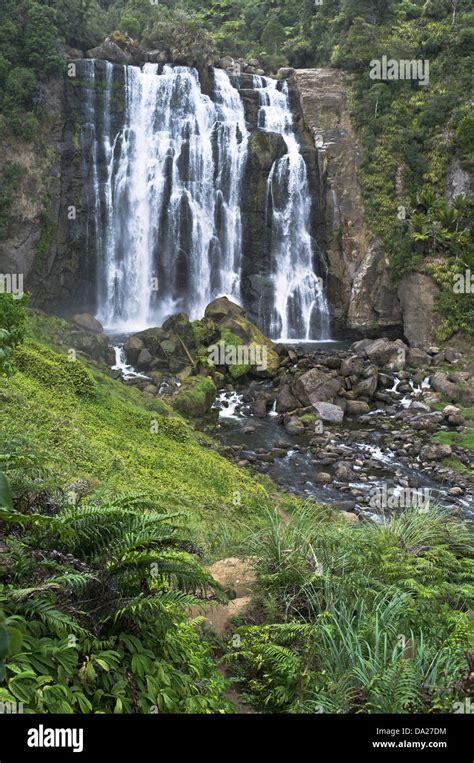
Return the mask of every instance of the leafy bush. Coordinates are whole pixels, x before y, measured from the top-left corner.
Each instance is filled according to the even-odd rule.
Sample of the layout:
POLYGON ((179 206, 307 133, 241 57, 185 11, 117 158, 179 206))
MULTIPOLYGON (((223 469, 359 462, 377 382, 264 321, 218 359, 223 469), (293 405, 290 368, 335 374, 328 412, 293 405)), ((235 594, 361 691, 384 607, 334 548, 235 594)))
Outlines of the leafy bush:
POLYGON ((326 520, 310 503, 286 520, 273 509, 265 510, 263 528, 252 534, 246 545, 253 557, 261 586, 259 607, 270 624, 237 627, 242 642, 227 655, 248 699, 259 709, 275 712, 434 712, 440 709, 452 710, 454 702, 468 691, 468 670, 465 654, 472 642, 473 630, 468 614, 474 600, 473 537, 467 526, 435 507, 426 513, 410 509, 382 524, 365 523, 354 526, 326 520))
POLYGON ((26 295, 20 299, 16 299, 13 295, 6 293, 0 293, 0 374, 11 374, 15 369, 14 361, 16 348, 20 345, 24 338, 25 330, 25 313, 23 308, 27 301, 26 295))
POLYGON ((217 588, 213 580, 183 548, 187 541, 174 516, 158 513, 151 499, 143 494, 117 496, 105 503, 64 506, 51 516, 40 511, 24 514, 9 503, 0 510, 0 520, 16 530, 7 540, 8 552, 2 555, 3 582, 0 586, 0 604, 8 618, 0 614, 0 685, 0 701, 20 701, 26 705, 25 711, 54 713, 123 712, 226 712, 232 708, 223 697, 224 680, 215 667, 209 645, 201 640, 194 621, 186 619, 181 607, 200 601, 196 596, 217 588))

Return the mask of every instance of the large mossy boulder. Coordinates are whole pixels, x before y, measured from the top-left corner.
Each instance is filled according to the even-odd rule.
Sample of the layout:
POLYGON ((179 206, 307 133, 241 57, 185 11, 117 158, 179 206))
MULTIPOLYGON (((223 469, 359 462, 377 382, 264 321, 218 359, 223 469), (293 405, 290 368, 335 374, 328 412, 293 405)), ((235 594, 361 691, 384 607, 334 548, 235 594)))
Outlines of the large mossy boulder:
POLYGON ((216 397, 217 389, 214 383, 210 377, 191 377, 185 380, 177 393, 173 398, 171 402, 174 409, 183 415, 189 418, 201 418, 209 413, 216 397))
MULTIPOLYGON (((230 376, 235 379, 249 373, 258 377, 269 378, 276 376, 279 368, 279 357, 274 343, 269 339, 252 323, 246 317, 243 309, 224 296, 215 300, 208 305, 205 312, 206 318, 213 320, 219 330, 221 343, 225 350, 236 348, 237 352, 233 356, 239 355, 240 362, 226 363, 230 376), (244 347, 247 352, 243 351, 244 347)), ((231 351, 228 357, 232 357, 231 351)))

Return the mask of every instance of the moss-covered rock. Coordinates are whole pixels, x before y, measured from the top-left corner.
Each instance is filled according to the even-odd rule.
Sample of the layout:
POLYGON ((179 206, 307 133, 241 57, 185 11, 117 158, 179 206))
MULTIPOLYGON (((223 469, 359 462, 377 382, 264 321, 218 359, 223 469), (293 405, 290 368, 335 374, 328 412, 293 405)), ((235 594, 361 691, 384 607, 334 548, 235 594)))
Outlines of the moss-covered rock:
MULTIPOLYGON (((227 362, 214 365, 226 365, 230 376, 234 379, 238 378, 248 373, 260 377, 273 377, 277 374, 279 367, 279 357, 273 342, 269 339, 252 323, 245 316, 244 310, 224 297, 215 300, 206 307, 206 316, 212 317, 220 333, 219 341, 224 345, 222 353, 227 362), (240 352, 235 353, 236 357, 228 363, 226 350, 230 347, 241 348, 240 352), (246 352, 241 351, 245 348, 246 352)), ((232 359, 232 352, 228 357, 232 359)))
POLYGON ((215 385, 211 378, 207 377, 192 377, 185 381, 172 401, 173 408, 184 415, 191 418, 200 418, 209 413, 214 402, 217 390, 215 385))

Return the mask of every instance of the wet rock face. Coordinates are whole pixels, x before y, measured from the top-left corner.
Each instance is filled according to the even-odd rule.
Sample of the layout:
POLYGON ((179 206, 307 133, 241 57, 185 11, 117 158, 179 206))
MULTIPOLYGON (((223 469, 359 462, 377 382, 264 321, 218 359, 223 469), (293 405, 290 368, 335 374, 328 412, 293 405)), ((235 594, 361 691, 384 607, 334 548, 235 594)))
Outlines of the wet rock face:
POLYGON ((404 276, 399 286, 398 291, 404 326, 404 333, 410 344, 415 347, 420 347, 424 349, 435 343, 436 333, 442 321, 441 317, 435 309, 435 300, 440 291, 433 280, 426 274, 412 272, 404 276))
POLYGON ((396 331, 401 329, 401 315, 395 287, 391 282, 387 258, 380 243, 370 237, 366 226, 362 196, 357 177, 360 160, 360 149, 351 123, 347 101, 348 84, 345 76, 341 71, 333 69, 304 69, 293 72, 305 123, 312 134, 317 151, 322 191, 320 201, 324 212, 320 230, 329 262, 329 299, 334 309, 334 318, 336 327, 365 331, 375 322, 382 327, 396 331))
POLYGON ((267 207, 267 186, 269 173, 274 163, 286 153, 286 146, 283 138, 280 134, 256 131, 250 135, 247 164, 243 185, 241 211, 242 227, 242 254, 241 293, 250 320, 257 322, 262 314, 267 314, 272 305, 273 285, 272 281, 273 273, 269 254, 270 224, 272 217, 267 207))

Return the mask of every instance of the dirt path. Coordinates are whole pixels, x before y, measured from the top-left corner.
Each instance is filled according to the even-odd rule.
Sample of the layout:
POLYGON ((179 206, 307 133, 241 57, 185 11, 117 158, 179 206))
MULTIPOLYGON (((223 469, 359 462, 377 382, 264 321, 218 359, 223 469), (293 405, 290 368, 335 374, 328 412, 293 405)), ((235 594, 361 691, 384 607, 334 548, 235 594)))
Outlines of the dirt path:
MULTIPOLYGON (((223 587, 229 594, 235 596, 226 604, 214 604, 207 607, 205 611, 198 612, 193 608, 193 615, 202 614, 216 633, 222 636, 231 634, 230 619, 244 612, 251 602, 251 593, 255 580, 255 575, 248 560, 235 557, 231 557, 214 562, 208 569, 212 575, 223 587)), ((239 693, 233 686, 224 692, 226 697, 234 706, 237 713, 254 715, 255 711, 241 701, 239 693)), ((228 668, 222 663, 218 668, 224 678, 230 678, 228 668)))

